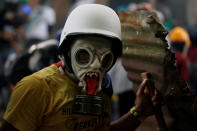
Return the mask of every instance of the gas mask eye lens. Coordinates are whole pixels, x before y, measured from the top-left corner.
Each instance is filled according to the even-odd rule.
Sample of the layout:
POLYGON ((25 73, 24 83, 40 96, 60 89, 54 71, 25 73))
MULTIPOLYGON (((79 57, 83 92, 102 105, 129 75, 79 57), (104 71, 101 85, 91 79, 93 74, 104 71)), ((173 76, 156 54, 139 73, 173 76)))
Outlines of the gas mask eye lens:
POLYGON ((83 65, 87 65, 90 61, 91 58, 89 57, 91 57, 89 51, 85 49, 80 49, 78 50, 77 50, 75 55, 76 61, 78 64, 83 65))
POLYGON ((110 68, 113 62, 114 57, 112 53, 113 52, 109 52, 105 54, 102 60, 102 67, 107 70, 110 68))

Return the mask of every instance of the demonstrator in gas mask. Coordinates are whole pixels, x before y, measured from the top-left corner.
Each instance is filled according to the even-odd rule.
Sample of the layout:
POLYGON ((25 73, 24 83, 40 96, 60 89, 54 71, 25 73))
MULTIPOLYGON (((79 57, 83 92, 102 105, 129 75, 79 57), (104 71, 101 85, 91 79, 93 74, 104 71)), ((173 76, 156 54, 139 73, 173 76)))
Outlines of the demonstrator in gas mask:
POLYGON ((143 81, 138 90, 137 95, 136 106, 131 109, 128 113, 118 120, 110 124, 111 113, 110 98, 112 94, 111 82, 109 77, 106 73, 113 65, 118 57, 122 55, 121 31, 121 27, 119 19, 116 13, 110 8, 104 5, 92 4, 87 4, 75 8, 68 17, 62 32, 59 46, 61 61, 43 69, 30 76, 26 77, 19 82, 14 90, 6 112, 4 116, 4 122, 2 130, 12 129, 12 131, 20 130, 23 131, 31 131, 35 130, 40 131, 88 131, 105 131, 110 130, 114 131, 118 130, 134 130, 148 115, 153 114, 152 105, 157 105, 157 94, 154 95, 153 101, 148 101, 145 89, 147 81, 143 81))
POLYGON ((121 32, 120 22, 118 16, 114 11, 109 8, 102 8, 105 6, 92 5, 89 9, 89 5, 85 6, 82 6, 74 10, 69 16, 65 25, 61 36, 60 45, 59 49, 62 54, 61 57, 67 74, 71 76, 79 84, 81 92, 76 97, 74 112, 92 114, 102 114, 102 105, 98 104, 102 98, 98 96, 99 92, 107 89, 109 97, 111 97, 112 91, 110 87, 110 82, 109 77, 106 73, 112 66, 116 60, 122 53, 121 32), (105 82, 107 85, 103 86, 105 82), (91 13, 88 11, 92 10, 91 13), (91 103, 88 102, 91 101, 91 103))

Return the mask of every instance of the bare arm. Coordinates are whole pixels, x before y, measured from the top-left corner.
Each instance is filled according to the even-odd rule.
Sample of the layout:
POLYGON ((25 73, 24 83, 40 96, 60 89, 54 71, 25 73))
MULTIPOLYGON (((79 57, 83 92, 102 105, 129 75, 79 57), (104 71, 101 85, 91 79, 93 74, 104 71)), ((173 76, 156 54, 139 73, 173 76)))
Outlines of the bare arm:
POLYGON ((147 89, 147 80, 145 79, 140 85, 136 93, 136 103, 135 108, 142 117, 143 115, 143 119, 140 119, 135 116, 130 111, 123 116, 119 119, 111 123, 110 130, 111 131, 118 131, 125 130, 134 131, 141 123, 147 116, 153 115, 154 110, 153 106, 154 107, 159 105, 158 100, 158 93, 155 89, 155 92, 152 98, 150 98, 149 93, 147 89))
POLYGON ((128 112, 119 119, 111 123, 110 130, 111 131, 119 131, 123 130, 122 131, 126 130, 130 129, 128 130, 133 131, 139 126, 141 122, 134 117, 130 112, 128 112))

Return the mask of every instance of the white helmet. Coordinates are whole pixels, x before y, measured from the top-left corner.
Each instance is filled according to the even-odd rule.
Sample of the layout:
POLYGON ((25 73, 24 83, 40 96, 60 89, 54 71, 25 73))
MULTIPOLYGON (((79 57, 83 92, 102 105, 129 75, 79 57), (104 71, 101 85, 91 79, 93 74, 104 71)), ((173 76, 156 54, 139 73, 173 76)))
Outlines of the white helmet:
POLYGON ((62 32, 59 45, 59 51, 65 60, 64 61, 67 68, 71 73, 72 71, 70 57, 68 56, 68 52, 69 52, 72 39, 77 36, 87 35, 98 36, 106 37, 112 40, 112 50, 114 54, 115 58, 120 57, 122 54, 121 30, 121 26, 120 21, 118 16, 114 10, 104 5, 94 4, 84 4, 77 7, 72 11, 68 17, 63 29, 62 32))
POLYGON ((83 35, 99 35, 111 38, 112 39, 117 41, 112 43, 115 45, 115 48, 119 48, 119 50, 116 50, 117 56, 120 56, 122 53, 121 33, 121 26, 120 21, 118 16, 114 10, 104 5, 96 4, 84 4, 79 6, 72 11, 68 17, 63 29, 60 40, 60 41, 59 45, 60 49, 64 42, 67 46, 65 47, 68 47, 69 42, 66 40, 68 40, 70 36, 83 35))

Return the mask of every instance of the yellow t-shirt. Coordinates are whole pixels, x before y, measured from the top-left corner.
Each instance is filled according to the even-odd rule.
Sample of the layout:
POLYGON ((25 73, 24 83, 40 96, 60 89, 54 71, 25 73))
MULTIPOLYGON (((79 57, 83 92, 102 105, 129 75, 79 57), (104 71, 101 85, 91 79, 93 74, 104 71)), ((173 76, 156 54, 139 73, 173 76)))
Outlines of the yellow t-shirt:
POLYGON ((70 79, 66 76, 61 74, 61 73, 56 65, 52 65, 48 67, 43 69, 42 70, 24 78, 17 84, 11 96, 11 98, 6 111, 4 115, 4 119, 16 128, 22 131, 35 131, 33 130, 40 131, 109 131, 111 112, 110 101, 110 97, 102 92, 98 95, 102 97, 104 104, 104 116, 99 116, 77 115, 72 113, 72 106, 75 95, 79 93, 79 89, 75 83, 70 79))

